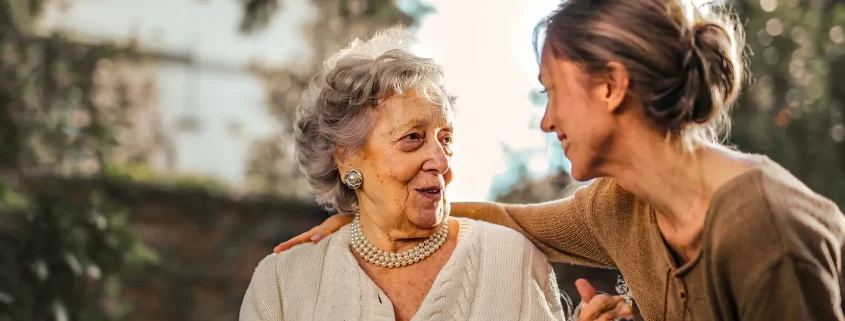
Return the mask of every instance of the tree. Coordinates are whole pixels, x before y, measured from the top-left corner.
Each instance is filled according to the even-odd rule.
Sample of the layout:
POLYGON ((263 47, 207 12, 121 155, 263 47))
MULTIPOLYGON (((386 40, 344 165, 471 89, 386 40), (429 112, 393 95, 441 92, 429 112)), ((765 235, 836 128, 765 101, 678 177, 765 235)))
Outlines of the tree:
POLYGON ((106 175, 110 163, 144 158, 151 148, 147 142, 155 142, 161 136, 154 126, 140 129, 128 125, 128 119, 151 115, 148 119, 155 120, 155 94, 150 83, 151 76, 138 62, 148 57, 135 48, 83 43, 66 34, 58 33, 45 37, 33 33, 33 21, 45 1, 2 0, 0 4, 0 104, 1 110, 0 125, 2 152, 0 174, 0 218, 4 223, 0 235, 2 254, 0 270, 0 314, 18 320, 70 319, 105 320, 123 312, 114 287, 123 273, 137 265, 153 261, 154 257, 138 240, 126 223, 128 213, 125 207, 98 187, 74 200, 60 199, 44 192, 43 185, 33 183, 33 176, 106 175), (151 132, 153 137, 141 136, 151 132))
POLYGON ((730 141, 746 151, 766 154, 789 170, 814 190, 834 200, 841 208, 845 208, 845 149, 845 79, 841 71, 845 69, 845 3, 833 0, 806 1, 794 0, 761 0, 757 1, 738 1, 734 3, 744 19, 749 48, 753 54, 750 60, 752 83, 741 98, 733 114, 734 124, 730 141))

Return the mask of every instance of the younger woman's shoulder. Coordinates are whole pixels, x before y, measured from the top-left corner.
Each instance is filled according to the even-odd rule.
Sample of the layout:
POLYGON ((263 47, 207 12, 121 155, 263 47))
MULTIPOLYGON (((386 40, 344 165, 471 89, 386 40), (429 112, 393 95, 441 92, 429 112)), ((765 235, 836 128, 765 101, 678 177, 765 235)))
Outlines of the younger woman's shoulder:
POLYGON ((761 215, 769 217, 772 221, 770 225, 778 230, 781 235, 784 229, 806 224, 815 225, 817 221, 827 226, 834 225, 838 230, 845 221, 841 211, 833 201, 813 190, 781 165, 765 156, 758 156, 759 161, 753 168, 731 180, 717 191, 712 204, 718 209, 726 209, 720 212, 735 212, 732 216, 739 216, 750 221, 759 221, 761 215))
POLYGON ((835 213, 840 214, 840 210, 833 201, 813 190, 796 177, 790 172, 779 164, 767 158, 765 158, 758 172, 758 182, 763 192, 762 196, 768 200, 774 211, 784 211, 807 210, 831 214, 835 213))
POLYGON ((711 202, 710 216, 708 220, 709 238, 714 248, 713 253, 718 257, 730 260, 740 257, 751 259, 749 255, 754 255, 757 262, 775 262, 785 257, 800 257, 807 260, 815 260, 809 256, 815 249, 826 248, 845 249, 845 217, 835 203, 812 190, 782 166, 767 158, 763 157, 758 165, 727 183, 719 189, 711 202))
POLYGON ((841 247, 845 241, 845 217, 839 207, 833 201, 811 189, 786 169, 773 161, 767 159, 758 174, 758 180, 759 188, 762 192, 760 198, 766 205, 768 209, 767 214, 772 216, 773 225, 777 228, 778 233, 789 239, 806 239, 813 244, 818 244, 819 239, 825 239, 836 242, 841 247))

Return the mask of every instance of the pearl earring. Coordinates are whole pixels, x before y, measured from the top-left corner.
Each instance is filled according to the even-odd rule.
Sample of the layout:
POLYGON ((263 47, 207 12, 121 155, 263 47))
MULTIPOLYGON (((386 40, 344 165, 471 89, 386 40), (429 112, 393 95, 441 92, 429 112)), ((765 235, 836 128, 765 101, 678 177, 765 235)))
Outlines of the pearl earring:
POLYGON ((363 177, 360 171, 354 168, 351 168, 345 172, 344 177, 344 182, 346 186, 353 190, 358 188, 362 185, 363 177))

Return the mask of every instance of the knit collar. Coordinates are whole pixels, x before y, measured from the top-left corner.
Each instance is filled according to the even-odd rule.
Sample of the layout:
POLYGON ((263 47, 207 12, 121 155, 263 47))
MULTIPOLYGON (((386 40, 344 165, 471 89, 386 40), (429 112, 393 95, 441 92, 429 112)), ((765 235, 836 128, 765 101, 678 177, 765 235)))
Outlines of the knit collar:
MULTIPOLYGON (((474 257, 477 262, 480 249, 480 244, 474 221, 466 218, 455 217, 459 224, 459 229, 456 246, 447 262, 436 277, 429 292, 424 299, 419 309, 411 321, 442 319, 447 319, 456 314, 472 300, 473 293, 465 291, 464 286, 468 284, 474 285, 478 276, 475 270, 478 265, 471 262, 474 257)), ((332 235, 327 255, 343 257, 345 264, 349 264, 351 268, 344 269, 352 274, 344 277, 356 279, 361 286, 360 292, 351 297, 356 297, 360 296, 365 298, 361 320, 396 320, 392 304, 386 295, 366 274, 360 267, 352 252, 349 236, 351 230, 350 225, 346 225, 337 232, 332 235)))

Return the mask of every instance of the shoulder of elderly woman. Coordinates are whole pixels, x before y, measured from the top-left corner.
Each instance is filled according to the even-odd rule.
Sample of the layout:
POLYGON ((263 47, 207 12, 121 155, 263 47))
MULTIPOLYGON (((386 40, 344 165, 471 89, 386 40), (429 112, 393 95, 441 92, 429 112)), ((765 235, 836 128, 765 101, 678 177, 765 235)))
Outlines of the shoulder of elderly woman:
POLYGON ((265 275, 272 275, 278 282, 282 282, 287 279, 292 279, 303 278, 307 274, 311 274, 312 267, 323 262, 330 243, 332 242, 332 238, 326 238, 315 244, 310 242, 297 245, 286 251, 279 253, 273 253, 264 258, 255 269, 254 276, 265 275))
POLYGON ((522 296, 525 304, 523 313, 529 313, 544 320, 553 315, 552 319, 564 319, 564 312, 555 273, 551 266, 547 257, 538 249, 522 234, 507 227, 482 221, 463 219, 462 223, 471 222, 476 232, 474 237, 483 242, 481 253, 481 258, 489 268, 484 270, 483 274, 499 283, 507 283, 511 285, 503 285, 498 290, 510 290, 522 288, 523 292, 522 296), (536 316, 537 311, 546 311, 536 316))
POLYGON ((249 285, 242 302, 239 315, 239 321, 280 320, 282 320, 282 305, 281 298, 278 293, 279 286, 276 271, 279 255, 271 254, 260 261, 254 271, 249 285))
POLYGON ((324 258, 330 239, 325 239, 316 244, 308 243, 298 245, 284 252, 271 254, 262 259, 254 270, 252 278, 242 302, 239 320, 243 321, 250 320, 283 320, 282 307, 284 302, 280 292, 286 282, 308 282, 313 266, 324 258))
MULTIPOLYGON (((522 234, 510 228, 482 221, 474 221, 478 225, 478 229, 486 231, 488 242, 493 242, 490 245, 511 256, 518 253, 522 254, 526 265, 533 274, 533 278, 538 281, 545 283, 549 281, 549 273, 553 273, 547 257, 538 249, 522 234)), ((556 285, 555 281, 554 284, 544 284, 545 286, 556 285)))

